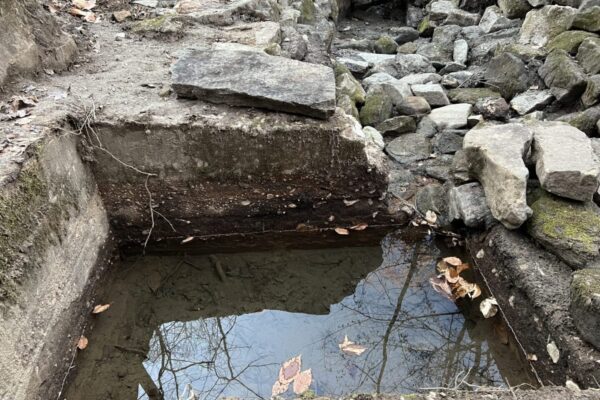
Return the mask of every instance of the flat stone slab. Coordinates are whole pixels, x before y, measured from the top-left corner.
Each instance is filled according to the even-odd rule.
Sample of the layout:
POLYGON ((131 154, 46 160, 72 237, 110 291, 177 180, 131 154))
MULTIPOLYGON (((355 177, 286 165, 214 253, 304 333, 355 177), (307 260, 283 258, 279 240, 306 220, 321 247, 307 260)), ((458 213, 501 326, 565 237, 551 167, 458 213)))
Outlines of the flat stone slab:
POLYGON ((534 124, 530 127, 534 134, 533 151, 533 157, 536 162, 536 172, 542 187, 549 192, 565 198, 582 201, 590 201, 599 187, 600 165, 593 150, 591 141, 584 132, 566 123, 554 122, 541 122, 534 124))
POLYGON ((529 90, 516 96, 510 102, 511 107, 520 115, 524 115, 534 111, 543 109, 553 101, 554 97, 549 90, 529 90))
POLYGON ((526 189, 529 172, 524 162, 524 158, 530 146, 533 136, 532 131, 522 124, 513 123, 502 125, 490 125, 470 130, 464 137, 463 147, 469 166, 469 173, 480 181, 484 189, 488 205, 494 217, 509 229, 515 229, 522 225, 533 213, 527 205, 526 196, 526 189))
POLYGON ((187 49, 172 67, 172 87, 179 97, 198 99, 215 103, 222 103, 230 105, 262 108, 326 119, 334 113, 336 92, 334 72, 328 67, 270 55, 256 50, 238 47, 229 49, 187 49))
POLYGON ((432 111, 429 117, 435 124, 439 130, 448 129, 459 129, 467 126, 467 119, 471 113, 472 109, 472 104, 453 104, 431 110, 432 111))

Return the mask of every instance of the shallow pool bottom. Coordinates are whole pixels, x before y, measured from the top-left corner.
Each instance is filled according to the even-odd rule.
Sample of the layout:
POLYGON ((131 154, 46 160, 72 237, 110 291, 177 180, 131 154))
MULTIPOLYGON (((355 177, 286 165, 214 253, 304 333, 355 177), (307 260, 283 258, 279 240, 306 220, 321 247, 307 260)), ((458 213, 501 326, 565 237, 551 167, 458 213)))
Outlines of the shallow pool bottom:
MULTIPOLYGON (((184 398, 213 399, 225 397, 252 398, 270 398, 282 363, 299 355, 302 370, 311 369, 312 381, 304 397, 313 395, 333 397, 356 393, 410 393, 433 387, 454 387, 461 382, 477 386, 511 386, 533 382, 500 318, 480 319, 474 307, 459 307, 430 288, 429 278, 435 275, 435 264, 440 257, 458 252, 426 237, 416 239, 392 233, 370 246, 325 248, 305 250, 276 249, 268 251, 204 255, 150 256, 125 261, 114 268, 99 298, 100 303, 111 303, 110 309, 92 318, 88 347, 78 355, 65 399, 180 399, 184 398), (340 346, 346 336, 364 352, 343 350, 340 346)), ((296 396, 291 385, 280 397, 289 398, 296 396)))

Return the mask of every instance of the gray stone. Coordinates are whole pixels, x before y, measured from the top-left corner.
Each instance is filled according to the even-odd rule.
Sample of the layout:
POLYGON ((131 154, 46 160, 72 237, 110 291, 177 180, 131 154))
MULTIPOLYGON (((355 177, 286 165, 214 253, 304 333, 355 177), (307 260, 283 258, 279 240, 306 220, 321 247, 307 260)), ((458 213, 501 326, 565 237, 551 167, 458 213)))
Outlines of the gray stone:
POLYGON ((402 164, 409 164, 429 158, 431 154, 431 145, 428 138, 419 133, 407 133, 400 136, 390 142, 386 147, 386 151, 393 159, 402 164))
POLYGON ((580 5, 579 8, 579 10, 585 10, 592 7, 596 6, 600 6, 600 0, 583 0, 580 5))
POLYGON ((417 74, 412 74, 404 77, 399 80, 410 85, 421 84, 434 83, 438 83, 442 80, 442 76, 436 73, 415 73, 417 74))
POLYGON ((467 41, 463 39, 459 39, 454 42, 453 56, 453 60, 458 63, 462 64, 466 64, 468 59, 468 55, 469 47, 467 41))
POLYGON ((457 187, 451 188, 448 194, 449 212, 449 217, 451 221, 460 220, 468 227, 476 228, 490 225, 493 221, 493 217, 487 204, 483 187, 478 182, 473 182, 457 187))
POLYGON ((428 138, 433 138, 438 131, 438 127, 432 119, 425 115, 419 122, 417 126, 417 132, 428 138))
POLYGON ((576 112, 569 114, 564 115, 556 119, 560 121, 566 122, 589 135, 590 136, 596 136, 599 132, 597 128, 597 123, 600 119, 600 105, 597 105, 580 112, 576 112))
POLYGON ((449 62, 445 64, 445 66, 440 70, 440 74, 444 75, 450 73, 457 72, 467 69, 466 65, 456 62, 449 62))
POLYGON ((580 201, 591 201, 600 184, 600 165, 592 149, 591 141, 585 133, 565 123, 557 122, 540 122, 531 124, 530 128, 534 134, 533 150, 532 155, 536 163, 536 172, 542 187, 547 191, 562 197, 580 201))
POLYGON ((360 120, 363 126, 375 126, 387 119, 391 117, 393 106, 392 100, 381 86, 377 86, 369 89, 367 92, 365 103, 360 110, 360 120))
POLYGON ((376 73, 363 80, 363 84, 367 90, 377 87, 380 87, 390 99, 393 105, 397 105, 402 103, 404 98, 411 96, 413 94, 408 84, 399 80, 388 74, 384 73, 376 73))
POLYGON ((596 5, 579 11, 575 17, 573 21, 572 27, 592 32, 600 32, 600 6, 596 5))
POLYGON ((452 49, 447 48, 442 45, 434 43, 423 43, 418 46, 417 50, 417 54, 422 56, 431 61, 432 65, 439 67, 440 66, 451 60, 452 53, 452 49))
POLYGON ((531 209, 527 206, 526 195, 527 180, 530 174, 523 160, 529 149, 534 134, 524 125, 512 123, 501 125, 485 125, 479 128, 471 129, 464 138, 463 149, 468 162, 470 174, 478 179, 484 188, 488 205, 494 217, 509 229, 515 229, 522 225, 532 214, 531 209))
POLYGON ((544 46, 553 38, 559 34, 569 29, 577 12, 574 8, 554 5, 549 5, 539 9, 533 10, 528 12, 522 25, 518 41, 521 44, 528 44, 538 48, 544 46))
POLYGON ((436 153, 443 154, 453 154, 462 149, 464 132, 457 132, 453 130, 443 130, 435 135, 432 141, 433 147, 436 153))
POLYGON ((438 84, 429 83, 429 84, 416 85, 412 85, 411 87, 412 93, 416 96, 424 97, 431 106, 442 106, 450 104, 450 103, 442 86, 438 84))
POLYGON ((429 185, 420 189, 417 194, 415 200, 415 205, 418 211, 423 215, 427 213, 427 211, 432 211, 436 213, 437 217, 437 224, 443 226, 449 224, 448 217, 447 185, 429 185))
POLYGON ((502 120, 506 120, 510 111, 510 107, 504 98, 484 98, 477 101, 474 108, 475 112, 481 114, 485 119, 502 120))
POLYGON ((600 311, 600 269, 593 268, 589 268, 584 270, 574 272, 571 284, 571 300, 570 309, 572 318, 575 325, 584 340, 596 347, 596 349, 600 349, 600 311))
POLYGON ((438 180, 445 182, 451 180, 450 170, 452 162, 453 155, 445 154, 441 154, 436 157, 421 161, 414 167, 415 172, 421 174, 425 175, 438 180))
POLYGON ((411 74, 420 73, 435 73, 436 71, 429 60, 426 58, 417 54, 397 54, 395 59, 399 76, 397 77, 401 78, 411 74))
POLYGON ((363 128, 363 132, 366 136, 368 141, 369 140, 375 144, 381 149, 385 148, 385 143, 382 134, 376 129, 372 127, 368 126, 363 128))
POLYGON ((213 50, 197 49, 186 51, 175 63, 172 68, 172 88, 180 97, 201 99, 207 101, 238 106, 256 107, 305 115, 325 119, 332 115, 335 109, 335 80, 333 70, 329 67, 302 62, 281 57, 276 57, 252 50, 213 50))
POLYGON ((495 89, 499 90, 503 97, 509 100, 518 94, 527 90, 529 86, 528 71, 526 66, 521 59, 510 53, 503 53, 493 58, 490 62, 484 76, 487 83, 495 89))
POLYGON ((524 18, 528 11, 532 8, 527 0, 498 0, 498 5, 504 14, 509 18, 524 18))
POLYGON ((351 100, 355 103, 361 103, 361 104, 365 102, 366 92, 358 81, 348 72, 346 72, 336 77, 336 96, 345 95, 349 96, 351 100))
POLYGON ((600 73, 600 38, 586 38, 581 44, 578 51, 577 55, 577 59, 579 63, 588 74, 596 74, 600 73))
POLYGON ((467 127, 467 119, 472 110, 472 104, 453 104, 435 109, 429 114, 429 118, 433 121, 439 130, 446 129, 457 129, 467 127))
POLYGON ((477 25, 479 22, 481 17, 480 17, 479 13, 471 13, 467 11, 459 9, 454 9, 456 10, 451 10, 448 14, 447 18, 445 19, 444 24, 449 25, 468 26, 477 25))
POLYGON ((499 7, 495 6, 489 6, 485 11, 479 23, 479 26, 484 33, 490 33, 509 28, 515 27, 515 22, 505 17, 499 7))
POLYGON ((598 35, 594 33, 578 30, 573 30, 569 31, 566 31, 554 37, 545 47, 549 51, 556 49, 561 49, 566 51, 571 54, 575 54, 577 53, 582 42, 586 39, 590 37, 598 37, 598 35))
POLYGON ((369 63, 370 65, 374 65, 388 61, 392 61, 395 60, 396 56, 392 54, 381 54, 364 52, 354 53, 354 56, 369 63))
POLYGON ((515 35, 519 32, 519 28, 512 28, 510 29, 505 29, 495 32, 479 36, 468 40, 470 47, 470 59, 472 63, 483 63, 493 56, 497 48, 513 43, 515 35))
POLYGON ((455 153, 453 158, 451 167, 450 172, 455 182, 460 183, 464 183, 472 181, 469 171, 469 163, 466 157, 466 153, 462 150, 460 150, 455 153))
POLYGON ((534 111, 543 109, 553 101, 554 97, 549 90, 535 90, 531 89, 518 95, 513 98, 510 103, 511 107, 520 115, 524 115, 534 111))
POLYGON ((399 168, 394 168, 389 175, 389 179, 388 192, 394 196, 401 199, 408 199, 414 196, 415 192, 414 185, 415 178, 413 174, 409 169, 399 168))
POLYGON ((600 102, 600 75, 594 75, 589 78, 587 84, 586 90, 582 96, 581 100, 583 105, 587 108, 592 106, 600 102))
POLYGON ((363 60, 358 60, 346 57, 342 57, 335 60, 344 66, 353 73, 362 74, 366 73, 370 66, 369 63, 363 60))
POLYGON ((339 94, 341 95, 337 95, 337 107, 341 108, 345 114, 352 116, 358 120, 359 118, 359 112, 356 106, 356 104, 348 95, 344 94, 339 94))
POLYGON ((587 83, 585 75, 582 69, 569 55, 565 50, 554 50, 548 56, 543 66, 537 71, 558 101, 564 103, 570 103, 577 100, 586 89, 587 83))
POLYGON ((484 119, 482 115, 478 115, 472 114, 474 115, 469 116, 467 122, 467 126, 470 128, 472 128, 476 126, 480 123, 484 121, 484 119))
POLYGON ((398 116, 386 120, 377 125, 376 129, 384 135, 395 134, 400 134, 414 132, 416 131, 416 122, 414 118, 409 116, 398 116))
POLYGON ((409 27, 401 27, 394 32, 396 35, 395 40, 398 45, 403 45, 403 44, 417 40, 419 37, 419 33, 416 29, 409 27))
POLYGON ((472 71, 460 71, 451 73, 443 77, 441 82, 443 86, 448 87, 454 88, 459 87, 470 87, 470 81, 473 85, 477 79, 477 74, 472 71))
POLYGON ((394 39, 387 35, 383 35, 378 38, 374 45, 374 48, 377 53, 386 54, 395 54, 398 46, 394 39))
POLYGON ((459 88, 448 90, 448 97, 452 103, 466 103, 474 105, 482 98, 501 98, 502 96, 497 92, 487 87, 478 87, 474 88, 463 87, 459 88))
POLYGON ((430 9, 429 10, 429 18, 433 21, 442 21, 446 19, 451 12, 457 9, 456 3, 450 0, 438 0, 429 4, 430 9))
POLYGON ((431 111, 431 107, 425 98, 416 96, 408 96, 403 99, 401 103, 396 105, 397 112, 402 115, 415 116, 427 114, 431 111))

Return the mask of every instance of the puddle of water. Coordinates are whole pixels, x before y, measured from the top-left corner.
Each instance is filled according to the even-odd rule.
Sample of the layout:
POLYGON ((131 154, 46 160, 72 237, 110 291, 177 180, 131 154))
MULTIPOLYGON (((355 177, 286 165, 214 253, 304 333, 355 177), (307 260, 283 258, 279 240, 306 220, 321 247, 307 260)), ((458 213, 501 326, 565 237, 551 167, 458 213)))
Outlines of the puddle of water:
MULTIPOLYGON (((280 250, 200 256, 147 257, 124 263, 115 270, 100 300, 112 304, 109 310, 95 317, 88 347, 77 357, 73 380, 66 393, 65 399, 212 399, 230 396, 245 398, 269 398, 281 364, 294 356, 301 355, 303 369, 311 369, 313 379, 310 388, 317 395, 337 396, 354 393, 409 393, 425 387, 454 386, 462 380, 475 385, 500 386, 533 383, 512 342, 505 345, 506 335, 499 335, 497 322, 465 316, 456 306, 432 290, 428 281, 435 272, 436 261, 448 251, 439 243, 423 240, 408 240, 391 233, 377 246, 307 250, 280 250), (345 336, 367 349, 359 356, 341 352, 339 346, 345 336)), ((292 387, 282 397, 293 397, 292 387)))

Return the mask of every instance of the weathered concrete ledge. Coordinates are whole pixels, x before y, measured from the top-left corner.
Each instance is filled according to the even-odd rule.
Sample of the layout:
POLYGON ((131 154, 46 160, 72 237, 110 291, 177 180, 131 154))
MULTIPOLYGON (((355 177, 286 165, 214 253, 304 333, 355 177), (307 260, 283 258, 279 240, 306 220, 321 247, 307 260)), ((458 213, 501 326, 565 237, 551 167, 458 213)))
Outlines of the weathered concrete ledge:
POLYGON ((9 138, 9 150, 0 153, 0 164, 2 171, 0 178, 0 382, 0 398, 18 400, 48 398, 48 393, 57 393, 67 365, 84 321, 82 310, 89 306, 86 302, 92 292, 89 287, 101 269, 95 267, 106 262, 105 256, 110 252, 108 220, 90 170, 81 161, 76 147, 77 137, 53 135, 51 130, 42 126, 0 130, 0 141, 9 138))

